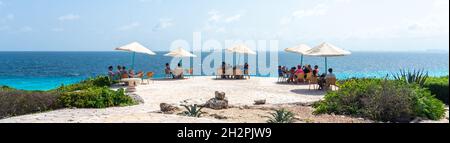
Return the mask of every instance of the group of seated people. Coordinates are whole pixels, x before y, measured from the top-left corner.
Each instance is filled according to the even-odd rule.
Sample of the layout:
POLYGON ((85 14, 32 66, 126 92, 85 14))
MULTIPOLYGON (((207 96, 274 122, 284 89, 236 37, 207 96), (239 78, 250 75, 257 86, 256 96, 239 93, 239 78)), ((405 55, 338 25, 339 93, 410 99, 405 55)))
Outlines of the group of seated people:
POLYGON ((241 67, 237 66, 232 66, 223 62, 220 68, 218 70, 216 74, 219 76, 223 79, 243 79, 246 77, 250 79, 249 70, 249 64, 247 63, 245 63, 243 67, 243 71, 242 73, 241 67))
POLYGON ((324 89, 326 82, 327 84, 327 79, 336 79, 336 77, 333 73, 333 69, 332 68, 328 69, 328 73, 320 74, 319 73, 319 69, 318 65, 315 65, 312 69, 311 65, 307 65, 301 66, 303 65, 298 65, 297 67, 293 67, 289 69, 285 66, 278 66, 279 81, 280 80, 286 80, 287 83, 299 84, 300 83, 317 83, 319 86, 319 90, 320 90, 324 89))
POLYGON ((116 67, 118 68, 117 69, 115 73, 114 70, 113 66, 109 66, 108 69, 108 76, 113 80, 119 80, 125 78, 142 78, 144 76, 144 72, 143 71, 139 71, 137 74, 133 69, 127 70, 125 66, 120 66, 120 65, 116 67))
POLYGON ((177 67, 173 70, 171 70, 170 65, 171 64, 167 63, 165 65, 165 77, 167 78, 169 77, 175 79, 183 79, 184 77, 184 70, 181 65, 181 63, 178 63, 177 67))

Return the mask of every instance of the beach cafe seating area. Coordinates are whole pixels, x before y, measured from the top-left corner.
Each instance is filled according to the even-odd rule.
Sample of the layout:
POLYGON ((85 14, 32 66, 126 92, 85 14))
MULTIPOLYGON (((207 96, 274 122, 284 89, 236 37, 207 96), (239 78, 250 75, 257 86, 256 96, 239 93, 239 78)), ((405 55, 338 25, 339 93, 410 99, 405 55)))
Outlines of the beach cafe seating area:
POLYGON ((249 79, 250 77, 248 70, 249 69, 246 69, 242 70, 241 67, 243 66, 238 66, 234 67, 230 66, 222 67, 223 68, 217 68, 216 73, 216 79, 249 79))
POLYGON ((303 70, 302 68, 297 69, 294 67, 289 70, 287 70, 286 66, 279 66, 278 73, 279 74, 277 83, 282 83, 296 85, 307 85, 309 86, 309 90, 313 89, 316 90, 335 90, 338 88, 337 83, 336 85, 337 80, 335 76, 332 72, 332 71, 331 67, 328 71, 330 73, 326 73, 319 75, 318 65, 314 67, 316 68, 311 70, 310 65, 306 65, 303 70))
MULTIPOLYGON (((279 83, 298 84, 308 84, 310 91, 312 86, 314 89, 325 90, 336 88, 336 77, 332 72, 332 68, 328 69, 327 66, 328 57, 333 57, 346 56, 351 54, 351 52, 338 48, 328 43, 325 42, 313 48, 303 44, 290 48, 286 48, 284 51, 301 55, 301 63, 297 70, 295 66, 288 70, 286 67, 278 66, 278 72, 279 76, 278 81, 279 83), (316 65, 313 70, 310 65, 302 67, 303 63, 303 55, 309 56, 324 57, 325 61, 325 68, 329 71, 321 75, 319 75, 318 67, 316 65)), ((135 55, 138 53, 150 55, 156 55, 156 54, 136 41, 132 43, 115 49, 116 50, 131 52, 133 57, 131 70, 127 71, 125 67, 118 66, 117 73, 113 72, 113 67, 109 66, 109 76, 113 79, 119 81, 119 84, 128 85, 131 91, 138 84, 145 83, 144 80, 149 84, 155 73, 151 72, 145 73, 141 71, 136 74, 134 72, 135 55)), ((223 62, 221 67, 216 70, 216 79, 249 79, 249 66, 246 62, 244 66, 232 66, 228 65, 223 62)), ((183 69, 181 65, 182 61, 180 61, 175 69, 171 69, 168 63, 166 63, 166 67, 164 73, 166 79, 185 79, 185 76, 189 76, 193 77, 193 69, 183 69)), ((256 52, 251 50, 249 47, 243 44, 238 44, 225 50, 238 55, 240 60, 240 54, 256 55, 256 52)), ((197 56, 180 47, 164 55, 176 58, 188 58, 197 57, 197 56)))

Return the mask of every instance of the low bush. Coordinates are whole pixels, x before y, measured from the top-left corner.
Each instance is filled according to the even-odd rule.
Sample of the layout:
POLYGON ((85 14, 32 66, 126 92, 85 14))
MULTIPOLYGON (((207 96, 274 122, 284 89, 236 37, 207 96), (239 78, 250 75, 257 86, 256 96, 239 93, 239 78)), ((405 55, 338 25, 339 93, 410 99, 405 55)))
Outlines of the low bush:
POLYGON ((67 92, 62 93, 60 97, 59 98, 60 103, 65 107, 89 108, 103 108, 117 106, 121 106, 134 105, 135 103, 132 98, 126 95, 125 94, 124 89, 120 89, 116 91, 111 90, 107 87, 89 87, 89 88, 82 90, 67 92))
POLYGON ((17 90, 10 88, 1 87, 0 92, 0 119, 3 118, 21 115, 38 112, 40 112, 57 109, 61 108, 60 104, 57 103, 58 93, 54 92, 27 91, 23 91, 17 90))
POLYGON ((350 79, 340 84, 340 89, 337 91, 332 91, 327 93, 324 100, 314 104, 315 109, 314 113, 317 114, 330 113, 348 115, 367 118, 380 121, 392 121, 396 122, 409 121, 416 117, 421 117, 435 120, 440 119, 444 116, 445 113, 444 104, 432 96, 429 91, 414 84, 406 84, 405 82, 393 80, 375 79, 350 79))
POLYGON ((97 77, 88 79, 75 84, 70 85, 66 86, 63 85, 55 90, 63 92, 69 92, 81 90, 87 89, 91 87, 110 87, 112 82, 108 76, 99 76, 97 77))
POLYGON ((446 104, 448 105, 449 103, 449 77, 447 76, 445 77, 438 77, 428 78, 424 85, 424 87, 429 89, 431 92, 431 94, 435 95, 436 98, 442 101, 446 104))

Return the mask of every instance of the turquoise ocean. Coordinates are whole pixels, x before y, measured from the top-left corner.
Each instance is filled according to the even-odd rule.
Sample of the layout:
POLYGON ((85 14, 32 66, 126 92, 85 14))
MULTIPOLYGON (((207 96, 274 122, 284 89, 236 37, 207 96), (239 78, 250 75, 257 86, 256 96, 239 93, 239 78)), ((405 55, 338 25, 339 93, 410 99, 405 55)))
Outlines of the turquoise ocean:
MULTIPOLYGON (((78 82, 87 78, 106 74, 108 66, 124 65, 130 67, 131 63, 131 54, 124 52, 0 52, 0 86, 4 85, 20 89, 29 90, 48 90, 53 89, 63 84, 70 84, 78 82)), ((384 77, 388 74, 397 72, 401 69, 424 69, 428 71, 431 76, 445 76, 449 74, 449 53, 435 53, 391 52, 354 52, 351 56, 331 58, 329 58, 329 67, 333 68, 338 78, 343 79, 355 77, 384 77)), ((135 69, 145 71, 152 71, 156 73, 156 77, 163 77, 164 64, 170 62, 173 58, 163 56, 165 52, 157 52, 158 56, 152 56, 137 54, 135 69)), ((295 54, 279 52, 278 57, 279 65, 291 67, 300 64, 300 56, 295 54)), ((304 63, 318 66, 324 69, 324 59, 317 57, 304 57, 304 63)), ((209 53, 202 53, 202 57, 206 57, 209 53)), ((255 76, 267 76, 256 73, 255 76)), ((269 58, 265 61, 269 62, 269 58)))

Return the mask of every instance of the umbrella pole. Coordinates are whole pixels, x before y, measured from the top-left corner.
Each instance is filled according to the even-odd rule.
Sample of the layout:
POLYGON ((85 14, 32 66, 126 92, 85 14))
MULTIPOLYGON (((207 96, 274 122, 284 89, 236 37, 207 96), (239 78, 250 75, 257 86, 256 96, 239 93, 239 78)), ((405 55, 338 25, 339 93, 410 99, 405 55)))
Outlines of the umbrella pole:
POLYGON ((327 58, 326 56, 325 59, 325 67, 324 71, 325 69, 325 74, 327 74, 328 69, 327 58))
POLYGON ((303 63, 304 55, 301 55, 301 64, 303 67, 303 63))
POLYGON ((131 69, 134 70, 135 62, 135 60, 136 52, 133 52, 132 59, 132 65, 131 69))

